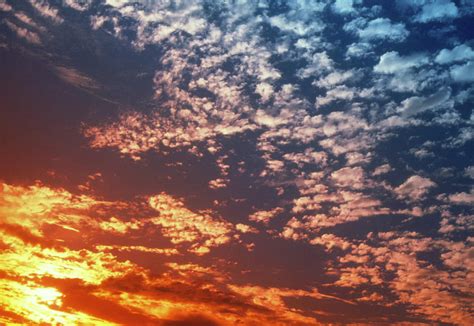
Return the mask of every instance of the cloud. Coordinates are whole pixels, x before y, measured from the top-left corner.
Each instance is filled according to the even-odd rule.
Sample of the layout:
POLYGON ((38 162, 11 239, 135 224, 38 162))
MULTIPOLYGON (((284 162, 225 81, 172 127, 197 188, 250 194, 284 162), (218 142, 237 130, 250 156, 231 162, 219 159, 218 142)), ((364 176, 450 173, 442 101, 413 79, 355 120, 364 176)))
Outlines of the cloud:
POLYGON ((304 324, 312 324, 318 321, 312 318, 301 315, 297 310, 290 309, 285 302, 285 298, 306 298, 316 300, 321 300, 328 299, 332 301, 337 301, 349 304, 354 304, 350 301, 341 299, 335 296, 327 295, 320 293, 317 289, 303 290, 284 288, 277 288, 246 285, 240 286, 232 285, 228 287, 233 291, 250 299, 256 304, 265 308, 269 308, 276 313, 274 322, 281 323, 283 326, 285 323, 304 324))
POLYGON ((403 41, 410 34, 403 23, 393 23, 387 18, 378 18, 368 22, 368 24, 363 28, 356 31, 360 38, 364 40, 370 41, 380 39, 384 40, 388 40, 398 42, 403 41))
POLYGON ((73 68, 60 66, 54 68, 57 73, 58 77, 66 82, 71 84, 77 87, 86 89, 95 90, 99 89, 100 85, 96 81, 73 68))
POLYGON ((470 190, 472 191, 470 193, 462 192, 450 195, 448 197, 449 202, 450 202, 454 204, 461 205, 465 204, 466 205, 474 205, 474 190, 470 190))
POLYGON ((318 96, 316 99, 316 105, 319 106, 323 106, 328 104, 334 101, 341 100, 352 100, 356 94, 356 90, 351 88, 346 87, 345 85, 340 85, 342 86, 337 86, 331 90, 327 91, 325 96, 318 96))
POLYGON ((356 189, 360 189, 364 187, 365 173, 361 167, 345 167, 336 171, 332 172, 331 177, 332 181, 338 186, 343 187, 348 187, 356 189))
POLYGON ((267 102, 270 99, 274 92, 273 88, 270 84, 266 83, 261 83, 257 85, 256 90, 255 92, 260 95, 261 99, 263 102, 267 102))
POLYGON ((283 212, 283 208, 277 207, 270 210, 264 211, 257 211, 253 213, 249 216, 249 220, 252 221, 257 222, 261 222, 266 224, 277 215, 283 212))
POLYGON ((208 184, 209 184, 209 188, 213 189, 217 189, 226 188, 230 180, 229 179, 217 178, 218 179, 210 180, 208 184))
POLYGON ((322 151, 317 152, 310 148, 307 148, 304 152, 300 153, 287 153, 283 155, 283 158, 288 161, 294 162, 296 164, 300 167, 304 166, 304 164, 316 164, 320 166, 326 166, 328 157, 326 153, 322 151))
POLYGON ((381 56, 378 65, 374 66, 374 70, 376 73, 391 74, 395 73, 412 68, 416 68, 428 63, 429 61, 427 56, 423 54, 414 54, 407 56, 400 56, 398 52, 394 51, 390 51, 392 52, 387 52, 381 56))
POLYGON ((64 4, 69 7, 79 11, 84 11, 90 8, 90 7, 93 2, 93 0, 64 0, 64 4))
MULTIPOLYGON (((469 277, 469 272, 473 267, 462 262, 469 253, 469 246, 462 242, 439 240, 421 236, 415 232, 386 232, 376 234, 368 233, 368 241, 362 241, 351 246, 350 252, 339 258, 339 266, 330 270, 340 278, 335 282, 338 286, 354 288, 371 286, 375 289, 391 291, 398 298, 397 303, 409 304, 409 313, 417 313, 429 320, 466 325, 473 321, 468 310, 464 309, 470 305, 471 300, 459 295, 460 292, 466 294, 472 292, 465 283, 469 277), (440 258, 444 267, 438 268, 418 256, 422 253, 433 253, 433 249, 441 251, 440 258), (454 269, 461 272, 453 274, 454 269)), ((369 293, 362 296, 362 301, 368 300, 369 293)), ((382 300, 378 305, 386 305, 382 300)))
POLYGON ((160 213, 159 217, 149 219, 151 223, 162 228, 162 233, 174 244, 190 243, 191 245, 188 250, 199 255, 210 253, 211 248, 223 245, 230 242, 233 230, 233 225, 228 222, 214 218, 208 212, 199 213, 195 213, 186 208, 182 202, 166 194, 160 194, 149 198, 149 203, 151 207, 160 213))
POLYGON ((373 54, 372 51, 373 46, 371 43, 365 42, 360 42, 358 43, 354 43, 350 44, 347 48, 346 55, 348 57, 365 57, 369 56, 373 54))
POLYGON ((121 252, 141 252, 157 254, 168 256, 175 255, 179 253, 178 250, 174 249, 166 248, 152 248, 143 246, 139 246, 131 245, 133 246, 112 245, 99 245, 95 247, 98 251, 111 251, 115 250, 121 252))
MULTIPOLYGON (((128 103, 122 111, 100 114, 101 120, 83 123, 82 131, 92 149, 111 149, 138 162, 123 159, 119 164, 132 173, 159 160, 181 176, 184 184, 161 184, 157 192, 148 189, 142 197, 134 197, 133 187, 127 190, 130 199, 124 201, 103 199, 82 193, 109 195, 110 170, 105 172, 101 186, 88 181, 67 190, 40 184, 28 186, 5 185, 0 196, 1 265, 6 280, 19 283, 21 301, 9 306, 12 323, 38 323, 51 314, 57 323, 184 324, 292 325, 322 323, 456 323, 469 322, 469 264, 462 264, 471 254, 466 233, 473 226, 466 210, 472 201, 464 173, 467 142, 472 134, 469 113, 472 52, 457 20, 449 26, 430 6, 448 1, 415 0, 403 14, 384 17, 392 5, 353 1, 246 1, 216 2, 158 1, 153 5, 116 0, 98 2, 66 0, 61 8, 50 1, 31 1, 39 4, 35 18, 41 25, 17 12, 6 18, 27 31, 49 36, 44 49, 49 58, 58 58, 58 75, 69 83, 85 89, 106 90, 106 75, 99 86, 77 62, 56 47, 66 29, 93 30, 87 37, 94 42, 105 37, 116 52, 147 69, 153 96, 128 103), (325 275, 298 268, 304 250, 313 250, 325 275), (37 288, 51 299, 38 303, 35 295, 37 288), (415 42, 414 31, 426 34, 426 42, 415 42), (413 24, 422 14, 429 25, 413 24), (277 247, 290 261, 270 252, 277 247), (432 152, 436 160, 418 161, 432 152), (54 26, 54 16, 63 20, 63 26, 54 26), (248 267, 242 255, 258 264, 248 267), (214 209, 197 209, 212 201, 214 209), (421 215, 435 222, 419 223, 421 215), (206 189, 189 187, 197 181, 206 189), (434 189, 437 196, 424 201, 434 189), (248 225, 240 222, 248 216, 248 225)), ((134 75, 134 66, 116 67, 113 61, 105 63, 108 69, 134 75)), ((455 2, 461 16, 469 12, 464 2, 455 2)), ((171 169, 157 169, 165 178, 171 169)), ((0 37, 0 42, 16 42, 8 37, 0 37)), ((3 288, 15 288, 17 284, 4 283, 3 288)), ((90 67, 101 63, 91 59, 90 67)))
POLYGON ((454 62, 461 61, 470 60, 474 59, 474 52, 471 47, 465 44, 462 44, 455 47, 451 50, 447 49, 442 49, 435 58, 435 62, 441 64, 448 64, 454 62))
POLYGON ((311 240, 310 243, 314 245, 321 245, 323 246, 329 251, 333 250, 333 248, 339 248, 343 250, 349 249, 351 247, 351 243, 343 239, 332 234, 324 234, 311 240))
MULTIPOLYGON (((296 20, 290 20, 284 15, 271 16, 268 20, 271 25, 276 27, 285 32, 297 34, 295 35, 299 36, 307 36, 312 33, 321 31, 323 25, 317 23, 317 21, 312 23, 307 23, 300 20, 302 15, 301 12, 295 12, 296 20)), ((299 8, 301 10, 303 9, 299 8)))
POLYGON ((49 19, 56 24, 60 24, 65 21, 64 20, 59 14, 59 10, 53 7, 45 0, 29 0, 29 2, 34 9, 42 16, 49 19))
POLYGON ((415 16, 414 20, 418 22, 425 23, 433 21, 440 21, 452 19, 457 17, 459 13, 456 4, 448 0, 434 0, 432 1, 427 1, 422 7, 420 13, 415 16))
POLYGON ((348 80, 354 76, 354 71, 350 70, 348 71, 339 72, 337 71, 333 72, 315 82, 314 84, 319 87, 328 88, 332 87, 332 86, 340 84, 348 80))
POLYGON ((358 0, 336 0, 332 6, 332 8, 336 13, 343 14, 348 14, 354 12, 355 12, 355 8, 353 6, 356 4, 358 4, 362 1, 358 0))
POLYGON ((437 109, 443 107, 449 107, 453 105, 449 100, 451 96, 451 89, 447 88, 444 88, 431 95, 427 97, 411 97, 407 99, 402 102, 402 106, 398 109, 404 117, 408 117, 413 116, 428 110, 432 110, 437 109))
POLYGON ((427 178, 416 175, 410 177, 403 183, 393 190, 397 194, 399 198, 405 198, 409 200, 421 200, 428 192, 432 188, 436 186, 434 182, 427 178))
POLYGON ((456 65, 450 68, 450 74, 453 80, 457 82, 464 83, 468 83, 474 81, 474 61, 471 61, 463 65, 456 65))
POLYGON ((313 54, 309 59, 308 65, 304 68, 300 69, 297 74, 299 78, 308 78, 312 76, 318 76, 326 71, 331 71, 335 68, 333 67, 334 61, 330 58, 326 51, 321 52, 317 52, 313 54))
POLYGON ((17 25, 13 23, 8 20, 5 21, 5 22, 9 29, 16 33, 17 36, 24 39, 28 42, 37 45, 41 45, 41 40, 40 36, 36 33, 25 28, 17 26, 17 25))
POLYGON ((12 7, 5 1, 7 0, 0 0, 0 11, 8 12, 12 10, 12 7))
MULTIPOLYGON (((98 239, 90 226, 104 208, 97 208, 98 202, 88 196, 75 196, 62 189, 57 189, 36 185, 26 187, 2 184, 0 195, 0 215, 5 218, 0 225, 2 251, 0 253, 0 302, 2 306, 2 322, 19 323, 110 324, 180 322, 187 324, 199 316, 207 320, 216 319, 225 323, 235 323, 237 318, 247 324, 264 324, 274 317, 286 324, 295 320, 314 320, 303 313, 295 313, 285 304, 278 305, 278 310, 261 309, 260 302, 247 297, 247 292, 237 292, 238 286, 234 286, 223 271, 190 263, 186 264, 170 263, 164 265, 165 271, 158 276, 137 264, 117 257, 117 253, 136 253, 174 256, 177 252, 174 248, 155 248, 139 245, 125 245, 97 243, 89 249, 85 248, 92 242, 99 240, 108 242, 107 238, 98 239), (51 227, 56 221, 75 226, 79 232, 68 229, 59 233, 51 227), (88 224, 76 224, 77 217, 88 224), (62 232, 68 232, 63 239, 62 232), (78 238, 71 236, 77 233, 78 238)), ((161 196, 152 200, 160 211, 160 217, 169 221, 178 219, 191 222, 196 226, 175 230, 187 237, 198 234, 212 238, 207 245, 216 244, 220 228, 204 215, 193 215, 178 202, 161 196)), ((328 298, 339 299, 328 295, 320 294, 316 290, 308 291, 272 288, 267 294, 276 293, 280 296, 308 296, 317 299, 328 298)), ((130 237, 124 232, 115 233, 114 241, 129 241, 130 237)), ((256 232, 241 225, 236 228, 242 232, 256 232)), ((133 213, 133 206, 127 206, 128 213, 133 213)), ((112 207, 117 209, 122 204, 115 202, 112 207)), ((137 244, 139 233, 135 233, 133 238, 137 244)), ((149 232, 142 236, 148 238, 149 232)), ((169 223, 163 227, 170 228, 169 223)))
POLYGON ((380 166, 379 166, 374 170, 372 174, 373 176, 377 176, 385 174, 392 170, 392 169, 389 164, 384 164, 380 166))

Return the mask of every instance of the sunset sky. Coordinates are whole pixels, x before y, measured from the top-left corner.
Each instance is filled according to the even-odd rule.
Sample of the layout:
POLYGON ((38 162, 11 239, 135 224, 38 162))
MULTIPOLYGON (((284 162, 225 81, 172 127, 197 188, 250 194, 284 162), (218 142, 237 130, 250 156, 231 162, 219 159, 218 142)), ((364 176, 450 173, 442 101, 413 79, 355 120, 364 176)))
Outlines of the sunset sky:
POLYGON ((273 325, 474 325, 474 145, 474 1, 470 0, 202 0, 0 0, 0 325, 83 325, 244 326, 273 325))

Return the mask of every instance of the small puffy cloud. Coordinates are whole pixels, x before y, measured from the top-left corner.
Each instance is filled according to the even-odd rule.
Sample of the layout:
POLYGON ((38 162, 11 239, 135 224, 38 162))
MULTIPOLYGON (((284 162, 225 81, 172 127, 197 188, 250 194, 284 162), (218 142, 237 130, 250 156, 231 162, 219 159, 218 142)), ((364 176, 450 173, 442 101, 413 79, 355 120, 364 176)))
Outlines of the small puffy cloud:
POLYGON ((61 24, 64 20, 59 14, 58 10, 50 5, 47 1, 43 0, 29 0, 30 3, 35 10, 42 16, 49 19, 53 22, 57 24, 61 24))
POLYGON ((451 88, 444 88, 433 94, 427 97, 411 97, 407 99, 402 102, 402 106, 398 109, 404 117, 409 117, 420 113, 425 111, 439 108, 448 105, 448 106, 453 104, 448 101, 451 96, 451 88))
POLYGON ((474 179, 474 166, 470 166, 465 169, 465 175, 471 178, 472 179, 474 179))
POLYGON ((349 88, 348 87, 344 85, 340 85, 328 91, 327 91, 325 96, 318 96, 316 99, 316 104, 317 106, 321 106, 326 105, 334 101, 339 100, 352 100, 355 95, 355 89, 349 88))
POLYGON ((249 220, 251 221, 258 222, 267 223, 277 215, 283 212, 283 208, 277 207, 271 210, 264 210, 255 212, 249 216, 249 220))
POLYGON ((293 162, 301 167, 305 164, 317 164, 321 166, 326 166, 327 164, 328 155, 324 152, 320 151, 315 151, 311 148, 307 148, 304 152, 300 153, 287 153, 283 155, 283 158, 288 161, 293 162))
POLYGON ((326 123, 322 127, 324 135, 329 137, 333 136, 337 134, 352 135, 360 130, 367 129, 368 125, 366 121, 361 117, 354 115, 350 113, 339 111, 335 111, 330 113, 327 117, 326 123))
POLYGON ((452 50, 446 49, 441 50, 435 59, 435 62, 441 64, 448 64, 452 62, 470 60, 474 59, 474 52, 471 47, 465 44, 461 44, 453 48, 452 50))
POLYGON ((427 2, 423 5, 420 13, 415 17, 415 21, 424 23, 432 21, 442 21, 455 18, 458 16, 458 9, 455 3, 454 3, 449 0, 435 0, 427 2))
POLYGON ((373 46, 371 43, 367 42, 360 42, 358 43, 354 43, 350 44, 347 48, 346 55, 348 57, 365 57, 371 55, 373 46))
POLYGON ((318 52, 313 54, 309 60, 309 62, 307 66, 299 70, 297 74, 299 78, 306 78, 314 76, 320 76, 322 73, 332 71, 334 68, 334 62, 328 55, 326 51, 318 52))
POLYGON ((364 183, 364 170, 360 167, 345 167, 336 171, 331 174, 331 178, 334 183, 338 186, 343 187, 349 187, 353 188, 358 189, 362 188, 364 183))
POLYGON ((64 4, 69 7, 75 10, 79 11, 83 11, 89 9, 93 1, 94 0, 64 0, 64 4))
POLYGON ((474 61, 471 61, 463 65, 459 65, 453 66, 450 70, 450 74, 453 80, 457 82, 464 83, 474 82, 474 61))
POLYGON ((428 57, 424 54, 414 54, 406 56, 400 56, 398 52, 394 51, 389 51, 391 52, 387 52, 381 56, 378 64, 374 68, 375 73, 392 74, 415 67, 415 68, 423 65, 428 63, 429 61, 428 57))
POLYGON ((347 14, 351 13, 355 11, 354 4, 357 4, 361 2, 360 0, 336 0, 332 6, 332 9, 336 12, 340 14, 347 14))
POLYGON ((318 22, 314 23, 313 22, 308 24, 300 20, 301 18, 297 15, 295 16, 296 20, 291 20, 284 16, 286 15, 279 15, 271 17, 268 21, 271 25, 276 27, 280 29, 281 31, 289 33, 293 33, 298 36, 305 36, 311 33, 316 31, 320 31, 322 26, 318 22))
POLYGON ((208 184, 209 186, 209 188, 214 189, 226 188, 229 181, 230 180, 222 178, 218 178, 216 179, 210 180, 208 184))
POLYGON ((389 164, 384 164, 382 165, 377 167, 372 174, 373 176, 377 176, 385 174, 392 170, 389 164))
POLYGON ((406 198, 412 200, 419 200, 423 198, 428 191, 437 185, 434 182, 427 178, 416 175, 410 177, 403 183, 401 185, 394 189, 395 192, 399 198, 406 198))
POLYGON ((348 71, 338 72, 340 71, 333 72, 326 76, 320 79, 314 83, 316 86, 324 88, 329 88, 335 85, 341 84, 354 76, 354 71, 350 70, 348 71))
POLYGON ((405 28, 405 24, 401 23, 392 23, 390 19, 386 18, 378 18, 369 22, 364 28, 360 29, 356 32, 361 39, 368 40, 386 39, 392 41, 403 41, 409 34, 408 30, 405 28))
POLYGON ((25 28, 17 26, 17 25, 7 20, 5 22, 9 29, 16 33, 17 37, 25 39, 28 42, 36 45, 40 45, 41 44, 41 40, 38 34, 25 28))
POLYGON ((7 0, 0 0, 0 11, 2 11, 7 12, 12 10, 12 7, 5 1, 7 0))
POLYGON ((152 224, 161 226, 163 235, 168 238, 174 244, 178 244, 187 243, 191 244, 189 251, 199 255, 205 254, 210 252, 210 248, 219 246, 230 242, 233 228, 232 224, 222 220, 215 218, 206 212, 196 213, 186 208, 182 202, 166 194, 163 193, 149 198, 149 205, 161 214, 157 217, 149 220, 152 224))
POLYGON ((263 102, 267 102, 272 96, 274 92, 273 86, 268 83, 264 83, 266 82, 257 84, 255 93, 256 92, 260 96, 263 102))
POLYGON ((242 233, 258 233, 258 230, 248 225, 240 223, 239 223, 235 225, 236 230, 242 233))
POLYGON ((430 88, 434 85, 438 84, 441 82, 445 82, 446 77, 448 76, 447 72, 443 72, 441 73, 435 69, 429 69, 429 67, 422 67, 419 69, 408 69, 396 71, 391 75, 386 77, 385 81, 387 82, 386 87, 391 91, 404 93, 407 92, 412 92, 417 93, 425 89, 430 88))
POLYGON ((449 202, 460 205, 466 204, 467 205, 474 205, 474 188, 470 193, 464 192, 462 192, 450 195, 448 197, 449 202))
POLYGON ((339 248, 343 250, 349 249, 351 247, 351 243, 342 238, 337 236, 333 234, 324 234, 321 236, 317 237, 310 241, 310 244, 317 245, 321 245, 325 247, 328 251, 330 251, 334 248, 339 248))

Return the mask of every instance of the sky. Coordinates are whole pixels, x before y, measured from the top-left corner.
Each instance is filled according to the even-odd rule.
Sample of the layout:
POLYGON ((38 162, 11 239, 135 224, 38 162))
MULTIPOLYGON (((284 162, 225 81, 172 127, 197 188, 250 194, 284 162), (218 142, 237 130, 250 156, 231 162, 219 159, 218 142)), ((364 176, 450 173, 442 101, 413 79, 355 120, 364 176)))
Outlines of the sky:
POLYGON ((0 0, 0 324, 103 325, 474 325, 473 111, 474 99, 474 2, 470 0, 290 0, 174 0, 0 0))

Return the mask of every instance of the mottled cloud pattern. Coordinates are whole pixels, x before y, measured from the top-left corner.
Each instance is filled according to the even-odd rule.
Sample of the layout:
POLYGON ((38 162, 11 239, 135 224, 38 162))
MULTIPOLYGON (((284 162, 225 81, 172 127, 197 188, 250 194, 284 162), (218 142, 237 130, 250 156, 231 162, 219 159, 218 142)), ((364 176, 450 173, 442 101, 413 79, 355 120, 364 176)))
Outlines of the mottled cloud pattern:
POLYGON ((432 325, 474 325, 473 173, 474 37, 474 6, 470 1, 434 0, 221 1, 33 0, 0 0, 0 57, 2 61, 0 136, 6 159, 0 166, 0 324, 164 325, 432 325))

